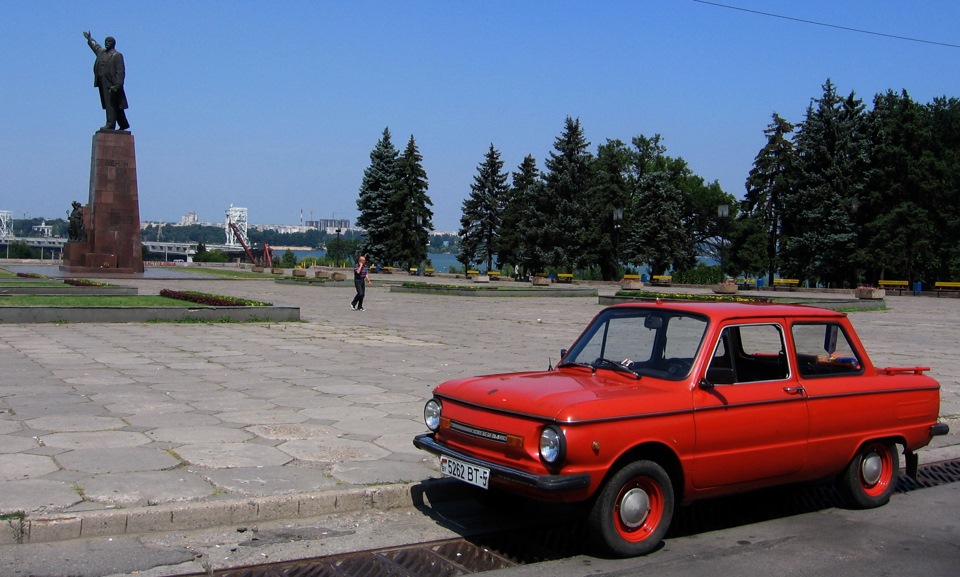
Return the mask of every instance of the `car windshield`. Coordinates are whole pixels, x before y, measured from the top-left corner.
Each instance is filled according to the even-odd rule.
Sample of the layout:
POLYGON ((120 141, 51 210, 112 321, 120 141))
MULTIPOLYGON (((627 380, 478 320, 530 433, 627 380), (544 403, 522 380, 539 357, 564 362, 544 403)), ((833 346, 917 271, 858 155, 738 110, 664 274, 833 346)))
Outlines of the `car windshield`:
POLYGON ((707 324, 706 317, 685 312, 658 309, 636 308, 612 308, 601 313, 577 341, 563 359, 561 366, 577 365, 588 366, 596 370, 612 370, 631 373, 639 377, 648 376, 680 381, 688 376, 702 342, 707 324))

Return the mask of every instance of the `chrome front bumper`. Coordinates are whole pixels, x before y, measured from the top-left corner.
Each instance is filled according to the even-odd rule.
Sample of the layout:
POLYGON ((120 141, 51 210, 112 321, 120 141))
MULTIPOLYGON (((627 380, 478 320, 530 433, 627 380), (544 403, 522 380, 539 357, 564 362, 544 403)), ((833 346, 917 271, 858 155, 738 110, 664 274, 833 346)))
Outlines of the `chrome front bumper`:
POLYGON ((439 456, 444 455, 480 467, 489 469, 492 477, 523 484, 537 489, 544 492, 552 493, 581 490, 590 486, 590 476, 586 473, 571 475, 537 475, 481 460, 457 451, 444 447, 435 441, 432 433, 417 435, 413 440, 414 447, 439 456))

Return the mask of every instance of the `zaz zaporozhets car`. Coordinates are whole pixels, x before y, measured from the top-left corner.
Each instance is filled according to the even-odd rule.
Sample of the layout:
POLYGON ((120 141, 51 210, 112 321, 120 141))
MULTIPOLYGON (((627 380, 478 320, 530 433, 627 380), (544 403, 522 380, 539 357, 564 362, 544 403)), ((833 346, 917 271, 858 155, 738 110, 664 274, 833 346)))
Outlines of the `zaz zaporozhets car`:
POLYGON ((456 379, 437 386, 423 412, 429 432, 415 437, 414 445, 439 457, 442 474, 490 490, 506 491, 550 502, 587 502, 588 534, 603 550, 618 556, 644 555, 660 545, 677 507, 697 500, 789 483, 833 478, 846 500, 856 508, 885 505, 898 484, 901 446, 908 474, 915 475, 919 463, 915 452, 949 428, 938 420, 940 386, 922 367, 874 367, 846 314, 808 306, 762 303, 659 302, 617 305, 602 310, 551 370, 456 379))

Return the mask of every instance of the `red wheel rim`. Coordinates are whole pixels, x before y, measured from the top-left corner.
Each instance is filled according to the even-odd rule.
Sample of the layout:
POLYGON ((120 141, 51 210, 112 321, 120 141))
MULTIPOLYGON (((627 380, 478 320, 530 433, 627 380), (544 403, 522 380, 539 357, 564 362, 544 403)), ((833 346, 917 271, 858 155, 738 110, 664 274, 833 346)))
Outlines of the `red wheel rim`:
POLYGON ((889 487, 893 476, 893 461, 891 453, 884 444, 875 444, 868 447, 861 458, 859 469, 859 476, 862 488, 865 494, 871 497, 878 497, 884 494, 889 487))
POLYGON ((648 538, 662 523, 664 508, 664 498, 662 490, 658 483, 649 477, 637 477, 624 484, 617 496, 613 512, 614 524, 618 533, 624 540, 632 542, 639 542, 648 538))

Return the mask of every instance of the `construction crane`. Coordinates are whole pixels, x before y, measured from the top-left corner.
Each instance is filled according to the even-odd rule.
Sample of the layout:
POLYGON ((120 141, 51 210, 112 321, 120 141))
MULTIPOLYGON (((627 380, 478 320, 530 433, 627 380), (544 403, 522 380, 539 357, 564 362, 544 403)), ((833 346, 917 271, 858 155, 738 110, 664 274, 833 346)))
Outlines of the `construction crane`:
POLYGON ((268 244, 264 243, 263 258, 259 260, 255 258, 251 250, 244 240, 237 226, 232 222, 228 220, 228 224, 231 229, 243 248, 250 262, 256 265, 272 267, 272 263, 271 250, 268 244))

